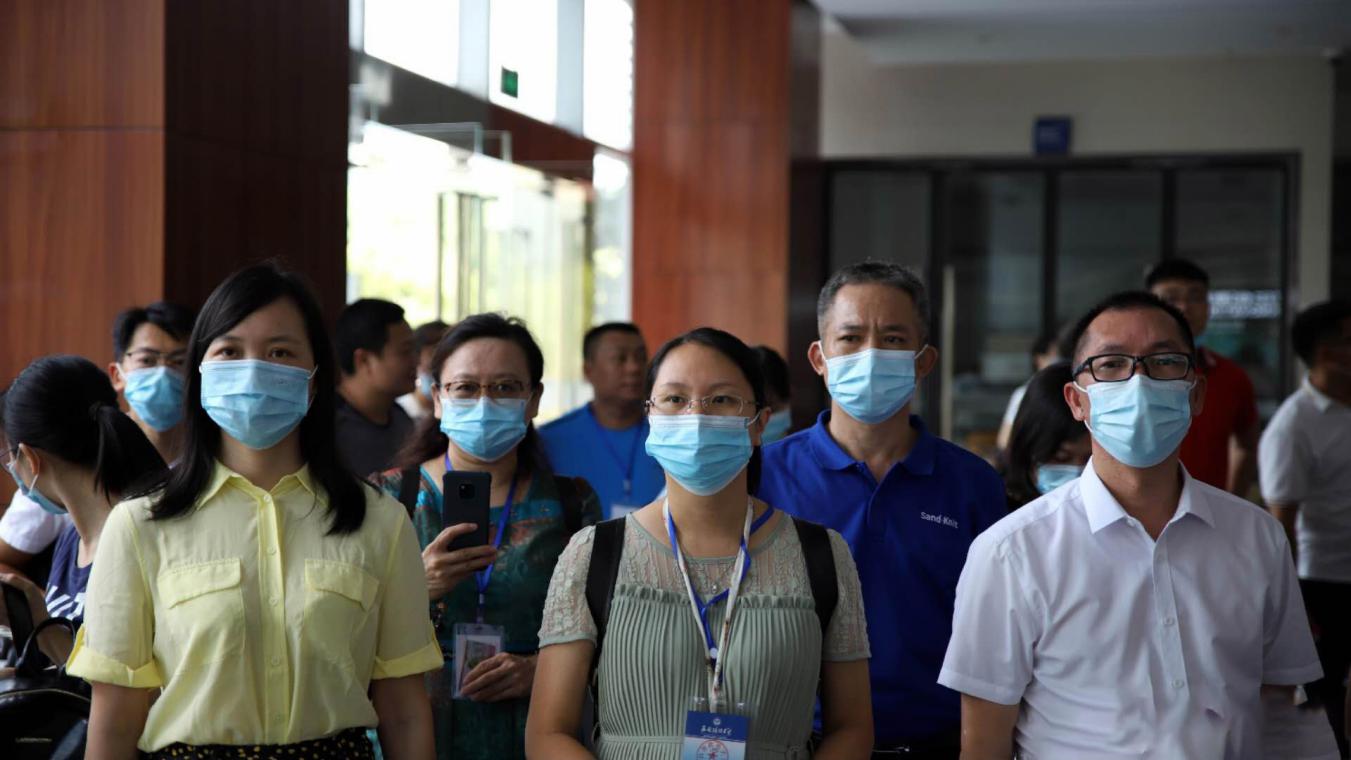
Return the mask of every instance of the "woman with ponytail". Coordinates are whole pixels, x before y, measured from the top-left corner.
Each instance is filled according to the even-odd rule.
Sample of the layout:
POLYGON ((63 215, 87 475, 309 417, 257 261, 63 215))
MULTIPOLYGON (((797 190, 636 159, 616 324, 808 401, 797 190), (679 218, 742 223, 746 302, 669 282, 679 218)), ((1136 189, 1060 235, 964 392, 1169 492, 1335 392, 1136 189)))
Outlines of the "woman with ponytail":
MULTIPOLYGON (((35 624, 51 617, 66 617, 77 626, 82 622, 85 605, 85 588, 105 520, 122 495, 164 476, 165 463, 137 425, 117 408, 117 396, 107 376, 92 362, 76 356, 49 356, 37 360, 21 372, 3 398, 3 426, 7 443, 0 457, 22 493, 50 513, 69 514, 73 523, 58 536, 46 591, 19 575, 0 575, 0 581, 25 591, 35 624)), ((65 662, 72 648, 71 632, 59 627, 47 627, 38 638, 39 647, 54 662, 65 662)))

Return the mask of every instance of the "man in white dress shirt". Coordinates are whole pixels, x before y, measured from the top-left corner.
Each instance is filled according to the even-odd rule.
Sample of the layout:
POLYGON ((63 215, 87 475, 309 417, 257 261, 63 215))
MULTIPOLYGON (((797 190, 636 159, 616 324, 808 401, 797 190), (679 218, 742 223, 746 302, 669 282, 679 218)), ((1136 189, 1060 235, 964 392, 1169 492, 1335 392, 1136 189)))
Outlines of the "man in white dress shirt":
POLYGON ((1351 301, 1329 301, 1309 307, 1297 316, 1292 327, 1293 347, 1309 371, 1300 388, 1283 402, 1260 439, 1259 462, 1262 494, 1269 510, 1284 526, 1293 545, 1304 600, 1317 635, 1316 641, 1325 674, 1324 680, 1307 686, 1312 701, 1322 704, 1337 732, 1343 757, 1349 753, 1347 737, 1351 732, 1346 717, 1346 682, 1351 662, 1351 301))
POLYGON ((1159 758, 1169 760, 1228 760, 1336 757, 1331 731, 1298 736, 1293 687, 1321 673, 1285 536, 1278 522, 1253 505, 1191 478, 1178 462, 1178 447, 1205 399, 1205 378, 1194 370, 1195 343, 1183 315, 1148 293, 1121 293, 1106 300, 1082 319, 1074 332, 1073 382, 1065 387, 1066 402, 1093 434, 1093 456, 1082 477, 1023 507, 976 538, 959 581, 952 636, 939 682, 963 694, 963 760, 1030 759, 1159 758))

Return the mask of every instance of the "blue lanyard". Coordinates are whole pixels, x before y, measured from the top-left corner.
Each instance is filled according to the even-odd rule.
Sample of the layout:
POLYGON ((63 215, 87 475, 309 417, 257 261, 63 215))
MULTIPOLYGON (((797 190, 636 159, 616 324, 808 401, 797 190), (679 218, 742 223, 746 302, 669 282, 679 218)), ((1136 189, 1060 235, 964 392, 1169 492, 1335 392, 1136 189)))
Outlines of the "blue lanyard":
MULTIPOLYGON (((714 639, 708 616, 709 609, 720 601, 727 599, 731 589, 725 589, 705 602, 690 583, 689 588, 690 594, 695 603, 707 648, 716 660, 717 643, 714 639)), ((673 519, 667 510, 666 524, 674 558, 678 568, 684 573, 684 565, 678 546, 677 530, 673 519)), ((752 522, 749 532, 752 535, 767 522, 774 512, 772 505, 767 505, 766 511, 752 522)), ((743 578, 749 573, 751 558, 744 537, 740 544, 739 554, 743 557, 744 566, 741 574, 743 578)))
MULTIPOLYGON (((517 475, 513 472, 505 505, 499 518, 496 536, 494 542, 494 549, 499 551, 509 521, 518 480, 517 475)), ((477 601, 477 623, 484 623, 485 596, 495 565, 495 561, 483 570, 475 572, 475 578, 478 596, 477 601)), ((450 472, 454 470, 447 453, 444 458, 446 470, 450 472)))
POLYGON ((586 408, 587 414, 596 430, 603 446, 623 473, 623 489, 626 502, 631 498, 637 447, 639 441, 642 437, 641 432, 642 422, 640 422, 631 442, 626 465, 624 460, 611 444, 608 434, 608 430, 601 425, 595 416, 589 403, 586 408))

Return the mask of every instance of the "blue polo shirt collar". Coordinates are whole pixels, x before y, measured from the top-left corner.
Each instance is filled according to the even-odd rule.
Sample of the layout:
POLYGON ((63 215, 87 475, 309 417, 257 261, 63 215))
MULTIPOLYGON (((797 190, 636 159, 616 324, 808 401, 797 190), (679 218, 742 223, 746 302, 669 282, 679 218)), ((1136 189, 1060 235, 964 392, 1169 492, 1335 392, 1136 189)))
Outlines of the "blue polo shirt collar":
MULTIPOLYGON (((858 466, 862 463, 852 458, 831 436, 828 429, 831 410, 824 410, 810 432, 812 454, 823 469, 841 471, 858 466)), ((912 414, 909 418, 911 427, 918 433, 914 446, 904 460, 898 464, 911 474, 927 476, 933 474, 938 448, 937 439, 929 432, 920 417, 912 414)))

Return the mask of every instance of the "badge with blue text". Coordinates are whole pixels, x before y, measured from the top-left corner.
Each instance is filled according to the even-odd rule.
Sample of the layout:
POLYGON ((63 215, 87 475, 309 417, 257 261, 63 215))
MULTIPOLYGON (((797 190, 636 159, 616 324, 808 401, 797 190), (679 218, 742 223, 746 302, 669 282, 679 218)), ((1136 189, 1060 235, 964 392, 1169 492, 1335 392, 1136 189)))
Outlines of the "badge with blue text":
POLYGON ((748 731, 748 718, 724 713, 689 711, 687 715, 685 736, 682 747, 681 760, 744 760, 748 731))

